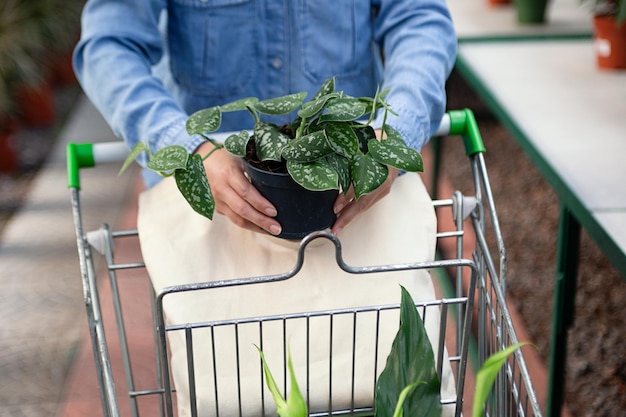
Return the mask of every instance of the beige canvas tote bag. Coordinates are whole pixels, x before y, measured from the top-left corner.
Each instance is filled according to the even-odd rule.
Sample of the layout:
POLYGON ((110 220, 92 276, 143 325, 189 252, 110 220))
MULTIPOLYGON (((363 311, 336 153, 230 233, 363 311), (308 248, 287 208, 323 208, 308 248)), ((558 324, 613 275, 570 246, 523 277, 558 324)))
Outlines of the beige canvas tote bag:
MULTIPOLYGON (((275 409, 269 393, 262 384, 259 355, 255 347, 261 345, 279 386, 283 388, 285 363, 284 346, 290 350, 300 388, 311 403, 310 412, 349 406, 354 395, 356 405, 373 404, 375 374, 381 372, 400 322, 396 310, 381 313, 380 318, 368 313, 358 317, 356 324, 352 315, 337 315, 332 322, 326 317, 296 320, 286 325, 280 321, 268 323, 260 332, 258 324, 239 324, 237 336, 232 328, 194 329, 193 334, 193 360, 199 416, 216 416, 216 397, 220 416, 239 415, 240 407, 243 416, 260 416, 264 406, 266 415, 275 415, 275 409), (332 386, 333 398, 328 398, 332 386)), ((142 253, 155 291, 174 285, 285 273, 294 267, 299 243, 241 229, 219 214, 211 221, 193 212, 178 191, 172 178, 168 178, 140 195, 138 225, 142 253)), ((335 260, 335 246, 328 239, 316 239, 306 248, 303 269, 294 277, 285 281, 248 286, 239 286, 169 295, 164 298, 166 321, 170 325, 307 312, 350 307, 399 304, 401 295, 400 284, 408 290, 416 302, 436 299, 430 274, 425 270, 369 274, 349 274, 339 268, 335 260)), ((391 193, 349 224, 339 236, 345 263, 356 267, 434 260, 436 219, 432 202, 418 174, 404 174, 395 181, 391 193)), ((178 416, 190 416, 188 360, 184 331, 168 333, 172 378, 177 391, 178 416)), ((425 324, 436 355, 440 324, 437 307, 426 311, 425 324)), ((442 397, 454 397, 454 380, 446 355, 442 383, 442 397)))

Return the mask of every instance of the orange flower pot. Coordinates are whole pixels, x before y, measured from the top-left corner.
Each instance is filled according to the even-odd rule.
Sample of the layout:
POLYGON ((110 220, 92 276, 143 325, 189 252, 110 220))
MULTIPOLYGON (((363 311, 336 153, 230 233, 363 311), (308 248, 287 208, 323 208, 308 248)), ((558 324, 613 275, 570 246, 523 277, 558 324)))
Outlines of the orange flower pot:
POLYGON ((594 45, 596 53, 598 69, 626 69, 626 21, 617 26, 615 17, 611 16, 594 16, 594 45))

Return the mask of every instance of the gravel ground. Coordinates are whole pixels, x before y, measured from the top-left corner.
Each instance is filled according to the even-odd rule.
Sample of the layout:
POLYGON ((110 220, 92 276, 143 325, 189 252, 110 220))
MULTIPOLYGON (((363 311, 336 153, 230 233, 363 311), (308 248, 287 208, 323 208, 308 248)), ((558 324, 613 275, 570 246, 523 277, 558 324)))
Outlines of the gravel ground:
MULTIPOLYGON (((485 158, 508 256, 508 291, 527 328, 533 343, 538 346, 545 364, 548 358, 555 269, 556 237, 559 213, 559 201, 557 196, 502 125, 495 120, 486 107, 457 74, 453 74, 448 83, 449 109, 470 108, 474 110, 487 151, 485 158)), ((576 317, 569 334, 566 386, 566 402, 574 417, 615 417, 626 410, 626 357, 624 347, 626 335, 626 282, 583 230, 581 238, 580 261, 576 300, 576 317)), ((443 146, 441 172, 449 178, 453 185, 461 190, 472 190, 472 184, 466 176, 467 159, 461 147, 443 146)))
MULTIPOLYGON (((503 127, 492 116, 472 91, 457 75, 453 74, 448 84, 449 108, 470 108, 474 110, 488 151, 485 156, 509 258, 509 292, 526 325, 533 343, 537 345, 543 358, 547 361, 551 322, 551 312, 559 202, 557 196, 503 127)), ((581 238, 581 257, 576 304, 576 318, 569 336, 566 402, 574 417, 613 417, 626 410, 626 358, 623 345, 626 334, 626 283, 584 231, 581 238)), ((76 86, 63 89, 57 92, 59 120, 53 127, 45 129, 22 129, 14 144, 21 155, 22 167, 20 173, 0 174, 0 240, 3 227, 27 195, 29 184, 52 146, 57 133, 79 93, 76 86)), ((461 147, 444 146, 441 170, 459 190, 472 190, 472 185, 466 175, 467 160, 461 147)))

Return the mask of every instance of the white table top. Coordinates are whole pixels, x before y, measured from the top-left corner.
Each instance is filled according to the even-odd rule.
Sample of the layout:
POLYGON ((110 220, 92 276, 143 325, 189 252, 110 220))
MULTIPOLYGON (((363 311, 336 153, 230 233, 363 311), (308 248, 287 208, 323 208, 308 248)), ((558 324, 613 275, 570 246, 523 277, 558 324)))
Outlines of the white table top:
POLYGON ((537 152, 534 163, 545 163, 565 186, 568 190, 556 190, 563 198, 563 193, 570 193, 605 231, 626 256, 626 71, 602 71, 596 68, 592 39, 584 40, 569 40, 477 43, 463 43, 459 49, 460 63, 470 70, 477 83, 495 100, 499 107, 521 132, 528 146, 537 152))
POLYGON ((517 22, 516 11, 513 3, 496 6, 489 6, 486 0, 448 0, 447 4, 452 16, 459 40, 474 40, 488 38, 501 38, 539 36, 590 35, 592 31, 592 20, 588 5, 583 3, 579 0, 548 0, 546 23, 537 25, 522 25, 517 22))

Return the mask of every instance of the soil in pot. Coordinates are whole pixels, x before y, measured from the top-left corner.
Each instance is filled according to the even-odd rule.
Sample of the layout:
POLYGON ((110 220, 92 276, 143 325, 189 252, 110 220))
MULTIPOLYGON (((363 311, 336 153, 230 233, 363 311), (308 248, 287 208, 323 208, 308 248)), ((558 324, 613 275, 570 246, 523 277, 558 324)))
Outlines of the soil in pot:
POLYGON ((304 188, 295 182, 287 172, 285 162, 267 161, 263 162, 256 160, 253 139, 248 144, 247 155, 244 159, 244 168, 248 177, 257 190, 277 208, 276 220, 282 225, 282 232, 278 237, 283 239, 298 240, 315 231, 327 229, 333 225, 336 219, 333 209, 333 205, 338 195, 338 190, 318 191, 311 191, 304 188))
POLYGON ((599 15, 594 17, 595 38, 594 43, 596 53, 598 69, 626 69, 626 21, 618 26, 615 17, 611 16, 599 15))

